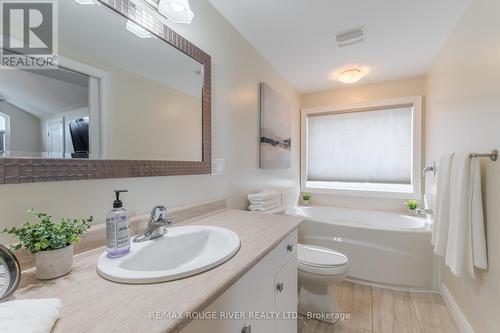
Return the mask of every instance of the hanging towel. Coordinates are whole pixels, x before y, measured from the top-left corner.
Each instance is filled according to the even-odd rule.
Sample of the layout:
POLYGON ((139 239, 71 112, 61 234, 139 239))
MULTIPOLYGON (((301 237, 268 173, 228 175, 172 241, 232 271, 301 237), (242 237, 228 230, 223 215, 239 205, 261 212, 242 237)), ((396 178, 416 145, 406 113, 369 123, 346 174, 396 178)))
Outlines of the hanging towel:
POLYGON ((473 261, 475 267, 482 269, 488 269, 485 228, 481 187, 481 181, 480 160, 477 158, 471 158, 471 175, 472 179, 471 192, 471 227, 472 239, 473 261))
POLYGON ((469 154, 461 153, 454 156, 452 163, 450 181, 449 229, 446 251, 445 262, 455 276, 461 276, 465 270, 474 277, 473 261, 472 254, 471 229, 471 160, 469 154))
POLYGON ((435 253, 440 256, 445 256, 448 236, 449 222, 450 183, 451 166, 454 154, 446 154, 441 158, 438 169, 436 208, 432 230, 432 237, 431 241, 434 248, 435 253))
POLYGON ((26 333, 47 333, 51 332, 53 325, 59 317, 62 304, 59 299, 25 299, 21 300, 17 300, 0 303, 0 332, 7 333, 17 333, 21 332, 26 333))

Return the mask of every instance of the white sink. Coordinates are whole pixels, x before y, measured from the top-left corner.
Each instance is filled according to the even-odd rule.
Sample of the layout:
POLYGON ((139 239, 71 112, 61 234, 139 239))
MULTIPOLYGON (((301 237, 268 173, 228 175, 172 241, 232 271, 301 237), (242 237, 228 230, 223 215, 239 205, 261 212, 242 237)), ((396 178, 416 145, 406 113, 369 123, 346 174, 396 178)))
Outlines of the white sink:
POLYGON ((112 281, 123 283, 135 284, 158 283, 188 277, 211 269, 227 261, 240 249, 240 238, 233 232, 224 228, 209 226, 181 226, 168 229, 168 233, 159 238, 139 243, 131 242, 130 253, 120 258, 109 258, 104 252, 100 257, 97 264, 97 272, 103 277, 112 281))

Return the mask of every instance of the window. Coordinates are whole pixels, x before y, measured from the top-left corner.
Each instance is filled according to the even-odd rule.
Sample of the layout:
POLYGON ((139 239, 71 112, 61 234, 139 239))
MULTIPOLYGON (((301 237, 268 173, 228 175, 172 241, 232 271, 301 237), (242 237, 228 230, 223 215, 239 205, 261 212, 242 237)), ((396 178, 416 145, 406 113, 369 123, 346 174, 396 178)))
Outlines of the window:
POLYGON ((421 135, 421 97, 407 98, 354 105, 346 107, 334 107, 302 110, 302 187, 304 191, 356 195, 371 195, 391 197, 416 198, 420 197, 421 135))
POLYGON ((7 118, 1 114, 0 115, 0 154, 2 154, 5 152, 6 148, 6 138, 7 122, 7 118))

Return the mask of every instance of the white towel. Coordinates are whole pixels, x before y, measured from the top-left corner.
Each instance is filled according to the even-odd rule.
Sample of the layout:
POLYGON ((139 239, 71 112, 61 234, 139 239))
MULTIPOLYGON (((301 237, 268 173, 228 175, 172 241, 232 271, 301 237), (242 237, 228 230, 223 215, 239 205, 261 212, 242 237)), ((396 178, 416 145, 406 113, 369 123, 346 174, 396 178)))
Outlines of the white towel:
POLYGON ((481 179, 480 160, 477 158, 472 158, 471 171, 472 184, 471 187, 471 226, 472 240, 473 262, 475 267, 482 269, 488 269, 485 229, 482 195, 481 190, 481 179))
POLYGON ((256 193, 250 194, 249 193, 247 197, 249 201, 256 200, 270 200, 278 198, 281 198, 282 193, 280 191, 272 190, 263 190, 263 191, 256 193))
POLYGON ((0 332, 5 333, 48 333, 51 331, 54 324, 59 317, 62 304, 59 299, 24 299, 22 300, 17 300, 0 303, 0 332))
POLYGON ((277 208, 281 207, 281 204, 274 204, 276 205, 265 207, 267 208, 255 206, 250 205, 248 208, 249 208, 249 211, 266 212, 273 210, 277 208))
POLYGON ((455 155, 452 164, 450 183, 450 221, 446 251, 445 262, 455 276, 461 276, 465 270, 474 278, 473 257, 472 253, 471 230, 471 162, 469 154, 462 153, 455 155))
POLYGON ((258 201, 252 200, 250 201, 250 205, 258 207, 265 208, 277 205, 281 205, 282 201, 281 198, 276 198, 276 199, 264 201, 258 201))
POLYGON ((434 252, 440 256, 445 256, 448 236, 449 224, 449 213, 450 191, 450 186, 451 166, 454 154, 447 154, 442 157, 438 166, 436 202, 434 221, 432 228, 432 245, 434 245, 434 252))

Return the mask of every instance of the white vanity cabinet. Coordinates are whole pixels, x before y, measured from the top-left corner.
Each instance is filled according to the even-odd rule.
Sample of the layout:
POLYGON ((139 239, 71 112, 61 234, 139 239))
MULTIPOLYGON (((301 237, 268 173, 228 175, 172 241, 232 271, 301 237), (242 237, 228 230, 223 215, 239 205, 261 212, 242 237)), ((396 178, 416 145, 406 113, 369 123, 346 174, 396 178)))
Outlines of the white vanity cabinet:
POLYGON ((217 319, 194 319, 180 332, 185 333, 197 333, 201 332, 212 333, 294 333, 297 329, 296 315, 297 307, 297 230, 290 234, 248 272, 206 309, 202 314, 215 314, 217 319))

